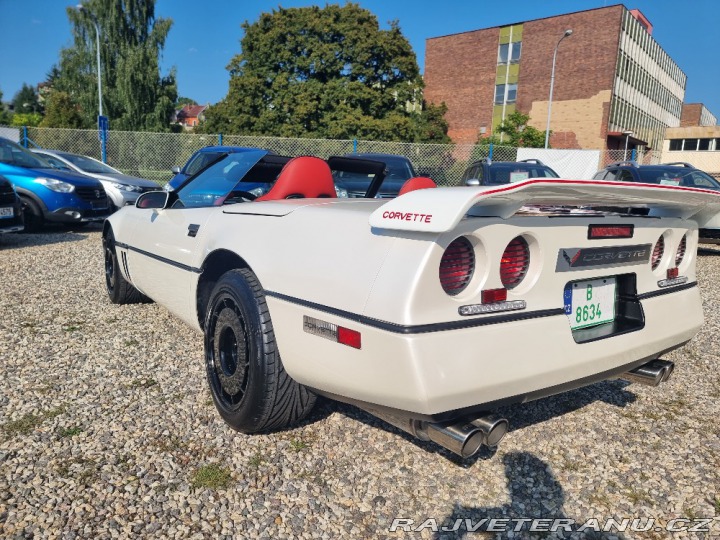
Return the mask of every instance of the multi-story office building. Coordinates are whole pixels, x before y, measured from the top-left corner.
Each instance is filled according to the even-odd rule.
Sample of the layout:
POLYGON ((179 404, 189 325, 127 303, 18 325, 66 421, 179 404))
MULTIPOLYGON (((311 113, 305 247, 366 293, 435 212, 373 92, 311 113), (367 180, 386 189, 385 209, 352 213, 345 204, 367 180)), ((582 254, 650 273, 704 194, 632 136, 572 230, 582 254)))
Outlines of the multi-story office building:
POLYGON ((653 27, 643 14, 619 4, 601 8, 428 39, 426 45, 425 78, 425 100, 434 103, 446 102, 450 137, 457 143, 475 143, 479 137, 490 135, 509 114, 516 110, 530 115, 530 124, 542 131, 546 129, 549 102, 551 104, 550 145, 557 148, 616 149, 626 146, 660 150, 666 127, 679 127, 687 77, 652 36, 653 27), (549 100, 554 51, 556 55, 553 95, 549 100))

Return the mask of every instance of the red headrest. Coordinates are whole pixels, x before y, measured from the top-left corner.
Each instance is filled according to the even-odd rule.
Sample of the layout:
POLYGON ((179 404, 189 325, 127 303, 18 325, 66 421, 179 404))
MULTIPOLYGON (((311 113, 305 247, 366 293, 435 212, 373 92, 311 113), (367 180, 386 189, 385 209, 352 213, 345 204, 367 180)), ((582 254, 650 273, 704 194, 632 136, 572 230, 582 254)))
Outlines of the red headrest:
POLYGON ((292 198, 333 198, 337 196, 331 171, 327 162, 320 158, 308 156, 300 156, 292 159, 285 164, 276 181, 268 193, 256 199, 256 201, 273 200, 292 198))
POLYGON ((399 196, 412 191, 420 189, 433 188, 437 187, 436 183, 432 179, 428 177, 414 177, 409 179, 404 183, 399 192, 398 195, 399 196))

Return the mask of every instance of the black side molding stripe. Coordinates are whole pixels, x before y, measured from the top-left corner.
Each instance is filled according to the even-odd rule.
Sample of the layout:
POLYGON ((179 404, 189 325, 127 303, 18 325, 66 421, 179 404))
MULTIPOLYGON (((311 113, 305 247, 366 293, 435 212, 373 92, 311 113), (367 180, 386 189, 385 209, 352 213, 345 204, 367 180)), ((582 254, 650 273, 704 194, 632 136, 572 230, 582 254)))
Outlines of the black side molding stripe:
POLYGON ((279 293, 265 290, 265 295, 354 321, 364 325, 400 334, 417 334, 462 329, 525 320, 555 316, 565 315, 563 308, 550 309, 525 312, 515 312, 511 314, 437 323, 416 325, 401 325, 372 318, 279 293))
POLYGON ((670 287, 651 292, 641 294, 637 295, 638 300, 642 300, 655 297, 673 293, 693 288, 697 286, 697 282, 691 282, 678 286, 670 287))
POLYGON ((202 269, 192 267, 172 260, 123 243, 119 242, 115 242, 116 246, 127 250, 135 252, 153 259, 186 271, 197 273, 202 273, 202 269))

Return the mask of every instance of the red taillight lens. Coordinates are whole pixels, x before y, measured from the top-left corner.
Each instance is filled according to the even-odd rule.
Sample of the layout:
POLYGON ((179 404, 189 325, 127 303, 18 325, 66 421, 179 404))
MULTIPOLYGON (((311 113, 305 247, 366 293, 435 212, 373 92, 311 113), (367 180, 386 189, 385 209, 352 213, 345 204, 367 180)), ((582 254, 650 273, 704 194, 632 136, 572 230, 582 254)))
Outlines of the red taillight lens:
POLYGON ((598 239, 621 238, 633 238, 634 226, 632 225, 612 225, 608 226, 602 225, 590 225, 588 231, 588 239, 598 239))
POLYGON ((675 266, 679 266, 683 259, 686 251, 686 245, 687 243, 686 238, 684 235, 678 247, 675 258, 675 266))
POLYGON ((501 302, 505 302, 507 299, 507 289, 489 289, 481 291, 481 300, 483 304, 488 304, 501 302))
POLYGON ((510 289, 514 288, 522 281, 526 274, 529 266, 530 256, 528 244, 524 238, 518 236, 509 243, 504 252, 501 259, 500 274, 501 280, 506 289, 510 289))
POLYGON ((439 277, 442 288, 449 295, 453 296, 458 294, 466 288, 473 274, 475 265, 475 256, 473 246, 467 238, 463 237, 459 237, 452 242, 445 251, 441 259, 439 270, 439 277))
POLYGON ((652 270, 657 269, 660 263, 664 253, 664 238, 662 235, 658 240, 654 247, 651 259, 651 266, 652 270))

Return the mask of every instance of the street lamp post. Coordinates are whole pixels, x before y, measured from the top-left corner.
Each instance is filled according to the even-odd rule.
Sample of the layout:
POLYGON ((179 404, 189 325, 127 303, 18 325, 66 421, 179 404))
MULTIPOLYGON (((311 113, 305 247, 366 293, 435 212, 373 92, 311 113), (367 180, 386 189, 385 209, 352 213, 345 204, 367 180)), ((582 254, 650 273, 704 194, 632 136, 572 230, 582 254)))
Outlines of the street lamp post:
POLYGON ((548 104, 548 111, 546 128, 545 143, 544 149, 548 148, 550 125, 553 93, 555 74, 556 60, 558 48, 563 39, 572 35, 572 29, 567 29, 558 41, 554 50, 551 75, 549 99, 548 104))
MULTIPOLYGON (((95 27, 96 33, 96 47, 97 69, 98 88, 99 100, 99 116, 103 116, 102 95, 101 70, 100 47, 100 32, 99 25, 91 13, 90 17, 95 27)), ((76 6, 79 11, 83 11, 84 7, 81 3, 76 6)))
POLYGON ((621 133, 626 136, 625 146, 624 151, 624 156, 623 161, 627 161, 627 156, 629 137, 635 134, 634 133, 634 132, 630 130, 626 130, 621 133))

